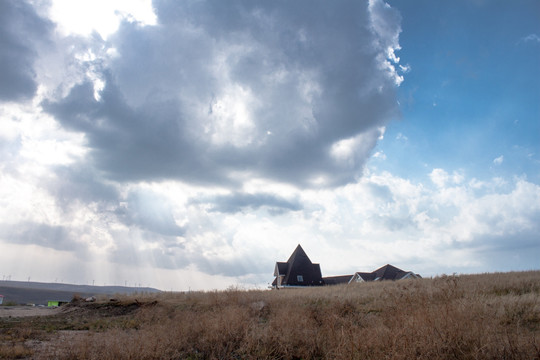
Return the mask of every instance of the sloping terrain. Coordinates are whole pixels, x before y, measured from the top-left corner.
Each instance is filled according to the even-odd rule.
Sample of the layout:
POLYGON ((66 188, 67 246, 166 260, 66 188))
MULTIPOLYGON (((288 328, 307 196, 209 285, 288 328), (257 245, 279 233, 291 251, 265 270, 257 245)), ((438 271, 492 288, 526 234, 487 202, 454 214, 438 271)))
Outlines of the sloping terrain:
POLYGON ((235 290, 202 292, 140 294, 118 297, 113 301, 103 296, 93 303, 77 299, 48 316, 0 318, 0 358, 55 359, 361 359, 540 359, 540 271, 438 277, 433 279, 372 282, 347 285, 284 290, 249 291, 235 290))
MULTIPOLYGON (((155 301, 140 302, 132 299, 125 301, 112 300, 100 302, 86 302, 82 299, 75 298, 72 302, 55 309, 40 309, 33 307, 27 307, 30 311, 41 310, 40 315, 32 316, 16 316, 0 317, 0 359, 20 358, 39 359, 62 358, 65 353, 64 346, 68 346, 70 341, 75 341, 91 331, 101 332, 113 328, 129 328, 132 321, 131 315, 138 309, 156 305, 155 301)), ((26 311, 19 306, 13 313, 18 313, 26 311)))
POLYGON ((102 286, 79 285, 55 283, 21 282, 16 281, 0 281, 0 295, 4 295, 4 304, 27 304, 46 305, 49 300, 64 301, 70 301, 76 295, 83 297, 88 297, 98 295, 128 294, 139 293, 156 293, 160 291, 154 288, 142 287, 102 286))

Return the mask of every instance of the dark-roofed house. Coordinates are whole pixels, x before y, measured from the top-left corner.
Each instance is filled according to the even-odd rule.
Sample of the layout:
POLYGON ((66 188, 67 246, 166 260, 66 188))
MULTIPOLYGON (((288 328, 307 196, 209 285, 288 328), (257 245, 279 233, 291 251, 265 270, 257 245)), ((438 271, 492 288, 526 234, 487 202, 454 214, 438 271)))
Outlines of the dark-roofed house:
POLYGON ((356 272, 351 279, 350 282, 378 281, 383 280, 398 280, 412 278, 421 278, 421 276, 411 271, 405 271, 388 264, 370 273, 360 272, 356 272))
POLYGON ((322 278, 320 264, 313 264, 299 244, 290 257, 287 262, 276 262, 274 273, 275 278, 271 286, 276 288, 285 287, 312 286, 348 284, 354 282, 366 282, 371 281, 394 280, 422 278, 421 276, 411 271, 405 271, 388 264, 372 272, 357 272, 353 275, 345 275, 326 277, 322 278))
POLYGON ((276 262, 274 273, 275 278, 272 284, 273 287, 302 286, 319 286, 324 285, 319 264, 313 264, 305 252, 299 244, 290 257, 287 262, 276 262))

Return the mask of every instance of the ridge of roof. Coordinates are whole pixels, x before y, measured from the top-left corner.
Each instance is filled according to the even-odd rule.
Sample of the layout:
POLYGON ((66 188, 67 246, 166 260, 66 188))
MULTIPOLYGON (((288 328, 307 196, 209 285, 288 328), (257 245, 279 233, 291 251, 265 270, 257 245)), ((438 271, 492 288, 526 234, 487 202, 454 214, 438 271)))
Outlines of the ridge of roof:
MULTIPOLYGON (((322 274, 320 268, 320 264, 314 262, 313 264, 299 243, 298 245, 287 261, 287 265, 288 264, 285 276, 283 280, 284 283, 289 284, 291 280, 291 274, 296 273, 300 269, 307 270, 307 274, 312 274, 303 280, 308 282, 312 281, 322 282, 322 274)), ((294 279, 291 281, 295 281, 294 279)))
POLYGON ((322 279, 325 284, 326 285, 327 285, 348 284, 353 277, 355 275, 338 275, 340 276, 335 276, 323 277, 322 279))
POLYGON ((298 245, 291 255, 287 261, 288 264, 293 263, 296 258, 299 257, 306 257, 311 263, 311 261, 299 243, 298 245))
POLYGON ((395 275, 397 273, 402 272, 404 271, 392 265, 388 264, 385 265, 379 268, 372 272, 378 277, 381 278, 387 278, 393 274, 395 275))
POLYGON ((330 279, 343 278, 347 277, 350 278, 355 275, 354 274, 350 275, 341 275, 331 276, 323 277, 323 279, 330 279))
POLYGON ((288 282, 290 277, 291 272, 293 269, 293 265, 296 261, 297 259, 301 257, 306 257, 309 261, 309 258, 299 243, 287 261, 288 266, 287 268, 287 272, 285 276, 285 281, 288 282))

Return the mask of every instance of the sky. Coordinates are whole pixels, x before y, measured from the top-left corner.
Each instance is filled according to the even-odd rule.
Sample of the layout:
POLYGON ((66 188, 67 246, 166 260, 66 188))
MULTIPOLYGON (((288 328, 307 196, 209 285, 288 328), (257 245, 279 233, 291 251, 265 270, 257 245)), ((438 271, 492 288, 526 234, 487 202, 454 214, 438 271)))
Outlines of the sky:
POLYGON ((285 261, 299 243, 327 277, 374 270, 388 263, 426 276, 540 269, 540 5, 539 1, 466 0, 242 1, 166 0, 142 1, 0 0, 0 271, 2 279, 105 285, 147 286, 173 291, 268 287, 276 261, 285 261))

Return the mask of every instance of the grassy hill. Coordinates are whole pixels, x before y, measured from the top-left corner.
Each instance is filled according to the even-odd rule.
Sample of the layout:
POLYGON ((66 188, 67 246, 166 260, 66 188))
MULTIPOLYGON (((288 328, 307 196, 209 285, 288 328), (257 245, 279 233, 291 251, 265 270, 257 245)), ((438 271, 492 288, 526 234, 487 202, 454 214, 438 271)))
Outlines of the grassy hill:
POLYGON ((141 294, 120 297, 115 303, 104 299, 94 303, 75 302, 65 306, 62 314, 41 318, 0 319, 0 358, 30 357, 36 359, 53 357, 62 359, 382 359, 540 359, 540 271, 525 272, 454 276, 392 282, 379 282, 301 289, 254 291, 236 290, 205 292, 141 294))
POLYGON ((74 295, 85 297, 100 295, 127 294, 140 293, 155 293, 160 291, 152 288, 148 288, 113 286, 96 286, 55 283, 26 282, 14 281, 0 281, 0 295, 4 295, 4 303, 13 304, 42 304, 46 305, 49 300, 70 301, 74 295))

